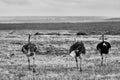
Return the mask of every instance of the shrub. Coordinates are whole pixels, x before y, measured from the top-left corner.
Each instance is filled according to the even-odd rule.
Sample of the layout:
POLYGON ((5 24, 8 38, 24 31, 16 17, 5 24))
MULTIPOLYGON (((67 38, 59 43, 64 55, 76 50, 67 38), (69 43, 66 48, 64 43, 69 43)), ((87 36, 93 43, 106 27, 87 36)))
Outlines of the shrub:
POLYGON ((45 34, 37 32, 33 35, 43 35, 45 34))
POLYGON ((77 32, 76 35, 87 35, 87 33, 83 32, 77 32))
POLYGON ((50 32, 52 33, 48 33, 45 35, 60 35, 60 33, 54 32, 50 32))
POLYGON ((67 36, 72 36, 74 34, 64 33, 66 34, 61 34, 67 36))

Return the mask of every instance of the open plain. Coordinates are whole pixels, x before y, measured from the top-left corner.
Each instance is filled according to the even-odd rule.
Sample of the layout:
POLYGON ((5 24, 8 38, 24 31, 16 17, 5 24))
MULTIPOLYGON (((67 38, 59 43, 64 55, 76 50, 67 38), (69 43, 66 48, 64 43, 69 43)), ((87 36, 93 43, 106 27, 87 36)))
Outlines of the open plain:
MULTIPOLYGON (((44 33, 51 32, 53 31, 27 30, 1 30, 0 33, 0 80, 119 80, 120 78, 120 36, 118 35, 105 35, 105 38, 111 43, 112 47, 109 54, 105 60, 104 58, 104 64, 105 65, 101 66, 100 61, 101 61, 101 57, 99 53, 96 49, 96 45, 101 41, 100 38, 101 35, 83 35, 75 36, 73 31, 66 30, 62 30, 56 31, 62 34, 74 34, 72 35, 33 35, 37 32, 44 33), (35 64, 37 65, 32 65, 31 67, 35 66, 36 71, 34 74, 33 72, 28 70, 27 67, 27 59, 26 57, 21 51, 22 46, 26 43, 27 43, 29 33, 32 34, 31 41, 32 42, 36 44, 38 48, 38 51, 35 57, 35 64), (68 51, 71 45, 76 41, 80 41, 82 40, 85 44, 86 50, 86 55, 82 55, 83 62, 82 63, 82 67, 83 71, 81 72, 77 71, 75 60, 74 58, 69 55, 68 51), (10 54, 15 54, 11 58, 10 54)), ((32 58, 31 60, 31 65, 32 63, 32 58)))

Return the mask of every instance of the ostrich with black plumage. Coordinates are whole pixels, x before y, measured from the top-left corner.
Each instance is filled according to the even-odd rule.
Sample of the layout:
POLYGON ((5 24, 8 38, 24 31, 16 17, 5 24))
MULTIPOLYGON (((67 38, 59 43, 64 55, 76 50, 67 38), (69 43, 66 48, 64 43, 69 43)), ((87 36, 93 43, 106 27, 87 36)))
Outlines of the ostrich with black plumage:
POLYGON ((97 47, 97 49, 99 52, 101 56, 101 65, 103 65, 103 54, 107 55, 108 53, 109 55, 109 49, 111 48, 111 44, 108 42, 104 40, 104 34, 102 34, 102 42, 98 43, 96 49, 97 47))
POLYGON ((69 50, 70 55, 75 58, 77 69, 78 71, 78 58, 77 60, 78 56, 80 60, 80 71, 82 71, 82 65, 81 67, 82 63, 82 59, 81 54, 85 54, 86 52, 86 51, 83 41, 77 41, 73 44, 72 45, 69 50))
POLYGON ((28 69, 30 70, 31 69, 30 66, 30 57, 33 57, 33 66, 35 63, 35 56, 37 49, 36 45, 33 43, 31 43, 30 39, 31 35, 29 33, 28 42, 28 43, 24 45, 23 44, 22 50, 23 54, 25 54, 28 60, 28 69))

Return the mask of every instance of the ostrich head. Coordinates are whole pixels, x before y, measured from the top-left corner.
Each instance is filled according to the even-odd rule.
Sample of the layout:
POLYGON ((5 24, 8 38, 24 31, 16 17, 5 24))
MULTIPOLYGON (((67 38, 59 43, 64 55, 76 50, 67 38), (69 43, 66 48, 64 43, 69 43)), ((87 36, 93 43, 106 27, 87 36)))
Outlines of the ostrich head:
POLYGON ((105 36, 105 33, 101 33, 101 35, 99 39, 100 40, 104 41, 109 39, 105 36))
POLYGON ((102 41, 104 41, 104 34, 102 34, 102 41))

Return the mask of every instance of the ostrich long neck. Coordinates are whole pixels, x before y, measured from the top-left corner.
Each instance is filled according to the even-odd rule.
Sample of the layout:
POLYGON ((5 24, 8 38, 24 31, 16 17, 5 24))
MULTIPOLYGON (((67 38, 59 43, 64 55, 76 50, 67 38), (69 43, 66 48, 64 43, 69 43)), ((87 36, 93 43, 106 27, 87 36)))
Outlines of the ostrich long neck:
POLYGON ((77 37, 76 36, 72 37, 74 38, 74 42, 78 41, 77 40, 77 37))
POLYGON ((102 41, 104 41, 104 34, 102 34, 102 41))
POLYGON ((28 43, 30 43, 30 34, 28 38, 28 43))

